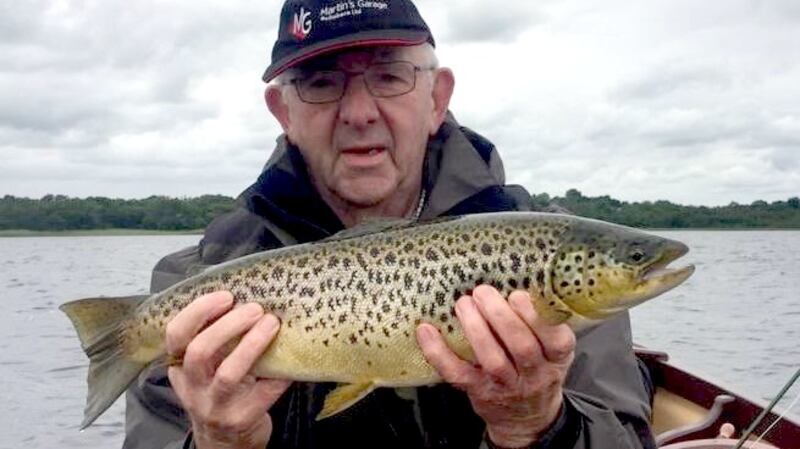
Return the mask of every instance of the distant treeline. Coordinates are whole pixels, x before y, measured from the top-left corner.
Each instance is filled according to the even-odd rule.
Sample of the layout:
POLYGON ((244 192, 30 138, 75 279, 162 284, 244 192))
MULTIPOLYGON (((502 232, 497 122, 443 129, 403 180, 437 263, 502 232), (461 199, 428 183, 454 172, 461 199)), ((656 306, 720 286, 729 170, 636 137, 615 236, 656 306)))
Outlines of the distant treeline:
POLYGON ((658 228, 787 228, 800 229, 800 198, 792 197, 785 201, 776 201, 769 203, 760 200, 747 205, 732 203, 726 206, 711 207, 699 206, 684 206, 665 201, 648 201, 631 203, 617 200, 608 196, 590 197, 583 196, 578 190, 572 189, 567 191, 565 196, 552 198, 547 194, 534 195, 534 204, 540 208, 555 204, 577 215, 613 222, 635 227, 658 228))
POLYGON ((207 195, 195 198, 178 199, 159 196, 154 196, 144 199, 127 200, 98 197, 91 197, 84 199, 72 198, 61 195, 47 195, 39 199, 20 198, 6 195, 0 201, 0 230, 14 230, 18 229, 38 231, 117 229, 158 230, 169 231, 202 229, 216 216, 233 209, 235 201, 229 197, 218 195, 207 195))
MULTIPOLYGON (((68 230, 124 229, 178 231, 204 228, 213 218, 235 208, 235 199, 219 195, 207 195, 195 198, 174 198, 154 196, 145 199, 129 200, 92 197, 81 199, 58 195, 47 195, 39 199, 20 198, 7 195, 0 199, 0 230, 62 231, 68 230)), ((574 214, 637 227, 660 228, 789 228, 800 229, 800 198, 796 197, 774 202, 756 201, 749 205, 732 204, 718 207, 684 206, 665 201, 628 203, 605 196, 587 197, 572 188, 562 197, 550 197, 547 193, 535 195, 533 201, 536 208, 563 209, 574 214)))

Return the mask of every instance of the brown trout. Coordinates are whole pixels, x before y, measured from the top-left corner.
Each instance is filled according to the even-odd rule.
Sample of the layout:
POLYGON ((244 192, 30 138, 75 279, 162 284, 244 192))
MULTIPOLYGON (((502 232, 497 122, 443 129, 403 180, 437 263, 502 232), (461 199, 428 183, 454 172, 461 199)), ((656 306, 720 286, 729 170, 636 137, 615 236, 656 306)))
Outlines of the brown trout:
POLYGON ((456 354, 469 361, 474 357, 453 310, 457 299, 482 283, 492 285, 505 295, 518 288, 531 292, 537 313, 550 324, 567 323, 575 330, 607 318, 679 285, 695 271, 693 265, 673 270, 666 266, 689 251, 684 244, 618 225, 566 215, 519 212, 507 212, 446 218, 424 223, 403 221, 379 222, 345 231, 326 240, 255 253, 214 267, 151 296, 81 299, 60 306, 76 327, 83 348, 89 358, 88 395, 83 428, 93 423, 147 366, 165 358, 165 324, 197 296, 220 290, 230 290, 237 303, 256 302, 283 322, 278 334, 252 371, 255 376, 317 382, 338 382, 342 385, 328 395, 318 419, 343 411, 377 387, 421 386, 442 381, 432 366, 427 363, 415 338, 415 327, 425 321, 437 327, 456 354))

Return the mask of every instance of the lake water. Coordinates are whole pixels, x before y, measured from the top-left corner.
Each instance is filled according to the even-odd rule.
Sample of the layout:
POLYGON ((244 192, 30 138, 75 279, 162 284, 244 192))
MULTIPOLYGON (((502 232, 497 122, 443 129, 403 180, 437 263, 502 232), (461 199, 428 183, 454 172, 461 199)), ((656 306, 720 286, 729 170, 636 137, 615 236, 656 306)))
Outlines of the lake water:
MULTIPOLYGON (((0 437, 0 448, 40 448, 95 449, 120 447, 124 433, 124 401, 120 400, 88 429, 79 433, 85 399, 86 360, 69 321, 56 307, 67 300, 100 295, 127 295, 147 292, 151 267, 162 255, 197 242, 198 236, 169 236, 0 238, 0 381, 0 422, 5 425, 0 437)), ((800 231, 656 231, 687 243, 693 250, 684 260, 697 264, 697 272, 685 285, 633 310, 635 340, 640 344, 669 352, 673 360, 752 397, 765 400, 772 397, 800 365, 800 231)), ((787 394, 790 400, 800 393, 800 386, 796 386, 787 394)))

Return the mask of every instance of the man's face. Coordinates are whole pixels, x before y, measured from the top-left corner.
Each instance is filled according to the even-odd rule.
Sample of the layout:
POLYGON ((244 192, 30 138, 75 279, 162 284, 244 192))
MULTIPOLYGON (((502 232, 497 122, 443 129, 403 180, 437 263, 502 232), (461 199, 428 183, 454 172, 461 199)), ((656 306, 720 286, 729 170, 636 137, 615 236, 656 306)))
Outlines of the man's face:
MULTIPOLYGON (((416 190, 420 184, 422 168, 428 137, 437 131, 443 114, 437 114, 433 93, 434 73, 430 71, 416 72, 416 86, 410 93, 390 98, 373 97, 368 90, 362 75, 349 75, 343 98, 337 102, 321 104, 311 104, 301 101, 293 84, 282 88, 282 98, 285 105, 284 118, 278 117, 290 141, 299 148, 307 164, 312 179, 317 187, 357 207, 370 207, 391 200, 393 196, 416 190)), ((309 70, 322 68, 343 70, 349 73, 361 73, 370 63, 403 60, 422 67, 430 67, 431 61, 422 47, 392 47, 388 48, 350 50, 306 65, 309 70)))

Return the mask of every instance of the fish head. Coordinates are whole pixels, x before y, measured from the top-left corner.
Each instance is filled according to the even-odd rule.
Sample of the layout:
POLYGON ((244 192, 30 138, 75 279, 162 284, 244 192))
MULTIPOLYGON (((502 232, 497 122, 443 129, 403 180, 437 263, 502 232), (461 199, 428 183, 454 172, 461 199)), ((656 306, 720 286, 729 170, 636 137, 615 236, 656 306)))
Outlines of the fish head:
POLYGON ((573 312, 592 320, 604 319, 642 303, 675 287, 689 278, 694 271, 694 265, 689 265, 679 268, 670 268, 669 264, 686 254, 689 250, 686 245, 678 241, 646 233, 635 229, 594 220, 577 220, 565 230, 561 245, 551 263, 551 292, 573 312))

